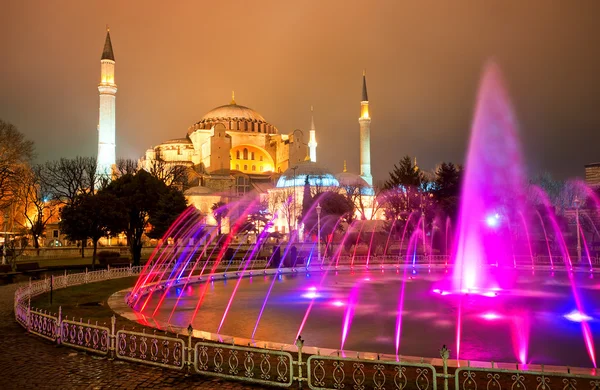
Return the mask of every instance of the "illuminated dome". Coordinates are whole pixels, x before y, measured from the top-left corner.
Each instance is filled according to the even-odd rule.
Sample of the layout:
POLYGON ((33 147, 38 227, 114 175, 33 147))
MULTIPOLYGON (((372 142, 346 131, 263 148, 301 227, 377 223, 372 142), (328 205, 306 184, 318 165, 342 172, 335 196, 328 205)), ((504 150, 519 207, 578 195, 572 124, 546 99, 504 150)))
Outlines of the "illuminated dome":
POLYGON ((343 172, 336 175, 335 176, 339 183, 343 187, 358 187, 360 188, 365 187, 369 187, 368 183, 363 179, 360 175, 348 172, 343 172))
POLYGON ((228 131, 250 132, 272 134, 277 134, 277 128, 266 121, 263 116, 253 109, 237 104, 233 98, 230 104, 217 107, 211 110, 203 116, 201 120, 196 123, 188 129, 188 135, 198 130, 205 130, 210 129, 215 125, 219 123, 223 124, 228 131))
POLYGON ((228 118, 240 120, 256 121, 261 122, 266 122, 264 118, 259 113, 252 109, 247 107, 235 104, 228 104, 213 109, 203 116, 202 121, 215 121, 224 118, 228 118))
POLYGON ((276 186, 277 188, 298 187, 304 186, 307 177, 310 186, 329 187, 338 187, 339 183, 335 176, 328 171, 323 167, 316 163, 311 161, 303 161, 285 171, 278 180, 276 186))

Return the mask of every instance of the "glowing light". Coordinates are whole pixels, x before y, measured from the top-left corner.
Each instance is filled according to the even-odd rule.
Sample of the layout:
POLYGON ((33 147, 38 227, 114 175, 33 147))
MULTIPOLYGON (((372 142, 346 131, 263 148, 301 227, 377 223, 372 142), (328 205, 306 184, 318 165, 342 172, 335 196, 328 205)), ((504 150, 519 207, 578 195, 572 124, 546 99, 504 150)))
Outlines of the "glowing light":
POLYGON ((495 228, 495 227, 499 226, 500 221, 500 217, 498 213, 496 213, 487 216, 485 222, 486 220, 486 225, 491 228, 495 228))
POLYGON ((481 317, 486 320, 490 321, 497 320, 501 318, 501 316, 497 314, 492 312, 487 312, 489 313, 484 313, 481 317))
POLYGON ((304 298, 310 299, 314 299, 320 296, 315 292, 313 291, 310 292, 306 293, 301 296, 304 298))
POLYGON ((313 286, 312 286, 307 289, 310 291, 317 291, 317 287, 313 286))
POLYGON ((593 318, 585 314, 580 312, 577 310, 573 310, 573 311, 565 315, 564 317, 570 321, 574 322, 578 322, 591 321, 593 318))
POLYGON ((333 301, 331 304, 336 307, 343 307, 344 305, 344 303, 338 300, 337 301, 333 301))

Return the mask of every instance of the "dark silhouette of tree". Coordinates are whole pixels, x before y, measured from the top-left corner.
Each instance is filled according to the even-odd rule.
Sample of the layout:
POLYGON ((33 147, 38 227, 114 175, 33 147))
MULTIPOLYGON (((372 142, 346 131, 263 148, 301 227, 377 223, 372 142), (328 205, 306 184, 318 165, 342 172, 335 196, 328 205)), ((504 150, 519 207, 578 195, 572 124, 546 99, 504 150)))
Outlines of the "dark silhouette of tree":
POLYGON ((127 228, 127 212, 124 202, 116 197, 113 193, 105 190, 94 194, 81 194, 71 203, 63 207, 61 211, 61 215, 60 228, 70 240, 85 240, 89 237, 92 241, 93 248, 92 261, 92 269, 94 269, 96 264, 97 245, 100 238, 119 233, 127 228))
POLYGON ((174 188, 170 188, 163 182, 144 170, 140 170, 134 174, 126 174, 111 182, 105 190, 112 194, 123 202, 126 211, 127 221, 126 233, 134 265, 139 265, 141 257, 142 237, 147 231, 148 236, 157 236, 168 228, 167 224, 175 220, 186 208, 186 201, 182 194, 174 188), (152 219, 156 225, 149 223, 152 219))
POLYGON ((214 203, 211 208, 214 217, 217 223, 218 235, 220 236, 222 233, 222 221, 227 215, 229 211, 227 207, 225 202, 220 201, 215 203, 214 203))
POLYGON ((0 119, 0 209, 7 207, 14 199, 15 192, 21 181, 21 177, 23 173, 28 167, 31 160, 34 156, 34 145, 32 141, 27 140, 23 134, 13 125, 0 119))
POLYGON ((450 216, 453 220, 457 216, 459 203, 459 199, 461 187, 462 171, 461 167, 450 162, 448 163, 442 162, 437 168, 435 172, 435 184, 433 192, 436 200, 446 216, 450 216))
POLYGON ((304 183, 302 203, 301 219, 304 219, 308 214, 312 206, 313 202, 313 198, 311 194, 311 189, 309 181, 309 175, 307 175, 305 179, 305 183, 304 183))
POLYGON ((321 237, 323 240, 327 236, 333 233, 335 228, 342 230, 342 225, 338 221, 354 211, 354 206, 344 195, 331 191, 325 191, 312 200, 314 205, 304 220, 306 234, 317 234, 318 222, 318 217, 316 208, 319 204, 321 208, 321 237))
POLYGON ((50 161, 45 163, 41 174, 45 186, 52 195, 52 199, 60 203, 67 205, 72 203, 78 195, 92 193, 108 183, 107 178, 100 178, 97 172, 97 162, 95 158, 91 157, 82 157, 78 156, 72 159, 62 158, 56 161, 50 161))
POLYGON ((404 156, 399 163, 394 165, 394 169, 389 174, 389 179, 385 182, 381 197, 386 216, 388 220, 406 219, 410 212, 419 209, 422 201, 420 195, 423 189, 423 186, 426 181, 424 175, 412 161, 409 156, 404 156))

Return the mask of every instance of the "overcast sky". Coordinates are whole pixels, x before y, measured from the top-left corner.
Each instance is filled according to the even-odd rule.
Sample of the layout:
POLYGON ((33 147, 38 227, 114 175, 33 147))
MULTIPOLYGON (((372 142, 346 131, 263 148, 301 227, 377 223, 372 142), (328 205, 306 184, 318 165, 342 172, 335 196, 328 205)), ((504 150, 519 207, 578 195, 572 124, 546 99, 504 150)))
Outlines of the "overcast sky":
POLYGON ((350 171, 358 172, 359 156, 358 122, 362 71, 366 67, 371 111, 372 162, 375 181, 385 179, 393 164, 406 154, 416 156, 422 169, 431 169, 441 161, 463 162, 478 83, 485 60, 493 57, 501 69, 519 121, 525 157, 530 172, 548 171, 561 178, 583 175, 583 164, 600 161, 600 22, 600 1, 457 1, 358 1, 350 0, 280 1, 108 1, 10 0, 2 6, 2 33, 0 37, 0 118, 13 123, 37 144, 38 161, 96 153, 100 59, 105 37, 105 25, 109 23, 116 62, 117 104, 117 156, 137 159, 148 148, 168 139, 185 137, 187 128, 212 108, 228 103, 234 89, 237 103, 255 109, 282 132, 310 127, 310 105, 314 105, 319 161, 335 172, 341 171, 345 159, 350 171))

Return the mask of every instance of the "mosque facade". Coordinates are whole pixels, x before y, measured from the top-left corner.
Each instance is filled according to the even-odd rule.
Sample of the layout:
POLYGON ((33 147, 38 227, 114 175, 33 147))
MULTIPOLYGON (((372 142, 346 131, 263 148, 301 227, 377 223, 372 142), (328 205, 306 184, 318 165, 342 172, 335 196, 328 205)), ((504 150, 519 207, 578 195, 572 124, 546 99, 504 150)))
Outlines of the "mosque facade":
MULTIPOLYGON (((360 151, 360 175, 345 172, 335 175, 317 163, 317 133, 311 106, 311 125, 308 131, 297 130, 281 132, 261 114, 251 108, 238 104, 233 93, 229 103, 210 110, 197 121, 182 131, 181 138, 171 139, 149 148, 139 160, 140 167, 149 171, 155 163, 186 166, 195 185, 185 192, 186 198, 213 221, 211 206, 220 201, 227 203, 234 200, 253 197, 269 204, 274 216, 274 230, 286 233, 297 226, 297 215, 292 225, 280 210, 292 200, 297 204, 302 205, 302 194, 305 181, 326 190, 347 191, 349 187, 360 188, 363 204, 374 203, 370 157, 370 116, 365 73, 363 73, 359 123, 360 151)), ((100 117, 98 129, 98 159, 101 169, 108 172, 110 166, 115 164, 115 105, 116 85, 114 79, 115 59, 108 30, 101 61, 100 106, 100 117)), ((365 215, 363 209, 361 219, 371 219, 374 214, 365 215)))

